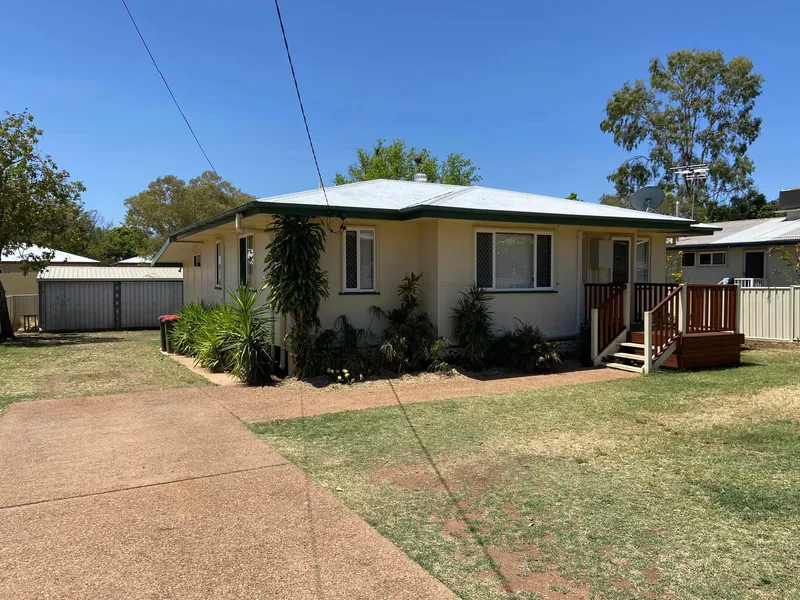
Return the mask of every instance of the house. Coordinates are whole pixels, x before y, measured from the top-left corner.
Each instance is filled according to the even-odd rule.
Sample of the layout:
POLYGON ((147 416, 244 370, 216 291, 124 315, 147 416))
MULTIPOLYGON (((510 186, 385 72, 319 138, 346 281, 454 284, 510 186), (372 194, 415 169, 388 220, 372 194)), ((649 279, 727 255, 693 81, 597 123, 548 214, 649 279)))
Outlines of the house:
POLYGON ((33 245, 29 245, 24 248, 11 251, 3 251, 0 255, 0 273, 18 273, 22 272, 21 266, 28 255, 39 256, 46 252, 53 252, 53 257, 49 264, 56 265, 65 264, 82 266, 100 265, 99 261, 81 256, 58 250, 43 248, 33 245))
POLYGON ((670 251, 681 251, 683 278, 690 283, 717 284, 725 278, 732 278, 745 287, 761 287, 786 286, 790 283, 782 272, 787 268, 780 256, 770 252, 771 248, 784 247, 794 254, 794 248, 800 241, 800 188, 780 191, 780 206, 786 216, 779 217, 715 223, 720 229, 710 236, 701 238, 679 238, 675 244, 670 246, 670 251))
MULTIPOLYGON (((256 200, 173 233, 154 257, 153 264, 180 263, 184 268, 184 301, 220 302, 242 281, 260 289, 273 214, 288 214, 333 219, 335 233, 328 233, 322 265, 329 278, 330 298, 321 304, 320 315, 323 328, 332 327, 337 316, 346 314, 354 325, 380 333, 384 325, 371 322, 367 307, 375 304, 386 310, 397 306, 396 289, 405 273, 422 271, 421 302, 441 336, 450 337, 452 310, 462 293, 473 281, 490 291, 495 326, 513 329, 516 318, 539 327, 550 338, 575 338, 585 319, 584 283, 665 282, 666 238, 708 233, 709 228, 697 228, 692 220, 596 204, 477 186, 469 187, 412 181, 375 180, 327 188, 327 196, 319 189, 256 200), (347 229, 337 233, 343 222, 347 229)), ((277 317, 275 339, 282 340, 286 327, 285 319, 277 317)))
POLYGON ((129 258, 118 261, 114 263, 114 266, 142 266, 147 267, 151 266, 152 257, 142 256, 135 256, 129 258))

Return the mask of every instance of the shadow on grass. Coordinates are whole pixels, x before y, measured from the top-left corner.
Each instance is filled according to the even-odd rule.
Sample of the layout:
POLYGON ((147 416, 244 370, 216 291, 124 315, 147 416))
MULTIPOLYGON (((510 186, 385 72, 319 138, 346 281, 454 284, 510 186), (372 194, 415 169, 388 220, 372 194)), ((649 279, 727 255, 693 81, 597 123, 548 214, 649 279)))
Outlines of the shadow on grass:
POLYGON ((118 337, 111 335, 94 335, 83 333, 61 334, 27 333, 17 334, 14 340, 4 341, 0 346, 11 347, 36 348, 53 347, 86 344, 93 344, 115 342, 123 341, 124 338, 118 337))

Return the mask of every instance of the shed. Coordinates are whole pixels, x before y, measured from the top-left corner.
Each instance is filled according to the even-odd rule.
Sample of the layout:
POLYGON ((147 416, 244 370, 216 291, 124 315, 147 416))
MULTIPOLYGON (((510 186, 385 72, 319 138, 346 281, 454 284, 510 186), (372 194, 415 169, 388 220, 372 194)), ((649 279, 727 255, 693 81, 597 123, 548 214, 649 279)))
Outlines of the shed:
POLYGON ((141 267, 137 266, 119 267, 50 266, 38 274, 39 302, 39 321, 41 329, 46 332, 91 331, 158 328, 158 316, 177 312, 183 305, 183 279, 181 269, 172 267, 141 267))

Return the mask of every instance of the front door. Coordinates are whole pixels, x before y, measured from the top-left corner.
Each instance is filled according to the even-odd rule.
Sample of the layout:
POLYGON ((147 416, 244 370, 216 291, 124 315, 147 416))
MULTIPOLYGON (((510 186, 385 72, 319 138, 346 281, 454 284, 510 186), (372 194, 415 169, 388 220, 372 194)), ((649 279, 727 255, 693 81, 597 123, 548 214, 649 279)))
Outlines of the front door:
POLYGON ((764 279, 764 252, 745 252, 745 271, 744 276, 745 278, 764 279))
POLYGON ((612 283, 628 283, 630 280, 630 240, 624 239, 614 239, 613 244, 612 281, 612 283))

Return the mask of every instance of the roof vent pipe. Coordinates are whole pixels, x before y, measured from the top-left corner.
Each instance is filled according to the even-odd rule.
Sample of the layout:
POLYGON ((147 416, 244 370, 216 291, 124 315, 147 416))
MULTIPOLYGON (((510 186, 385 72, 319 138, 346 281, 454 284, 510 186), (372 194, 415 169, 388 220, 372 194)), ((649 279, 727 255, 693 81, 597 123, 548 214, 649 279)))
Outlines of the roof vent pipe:
POLYGON ((418 182, 427 182, 427 178, 426 174, 422 173, 417 173, 413 175, 413 181, 418 182))

